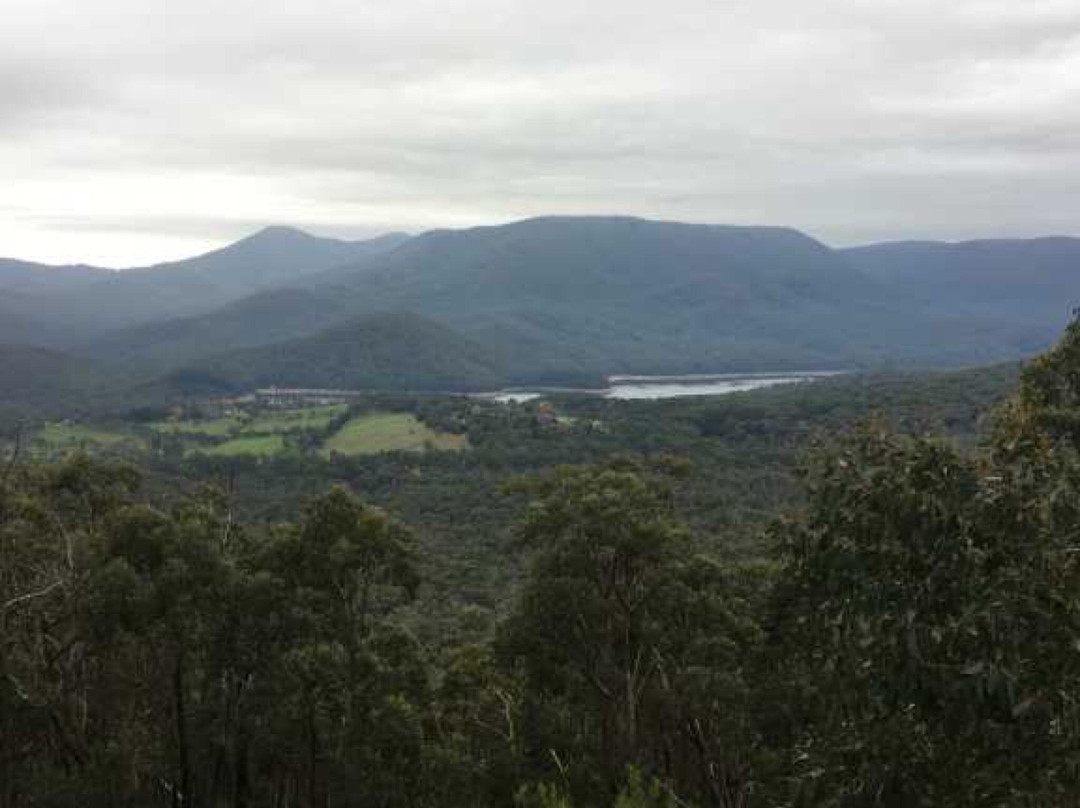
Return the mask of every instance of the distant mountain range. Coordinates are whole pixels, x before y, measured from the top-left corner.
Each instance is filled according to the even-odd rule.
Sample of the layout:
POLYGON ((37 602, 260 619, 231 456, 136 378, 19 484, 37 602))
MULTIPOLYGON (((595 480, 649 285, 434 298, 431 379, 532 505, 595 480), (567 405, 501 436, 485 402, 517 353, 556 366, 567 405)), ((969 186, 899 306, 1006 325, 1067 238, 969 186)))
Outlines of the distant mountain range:
POLYGON ((1080 305, 1080 239, 1062 237, 1016 240, 982 240, 952 243, 942 242, 895 242, 840 250, 854 267, 898 290, 902 290, 932 310, 953 314, 982 314, 1009 323, 1026 322, 1059 330, 1070 320, 1072 309, 1080 305))
POLYGON ((123 397, 111 398, 111 391, 125 388, 132 381, 109 366, 95 363, 49 348, 30 345, 0 345, 0 417, 5 411, 12 410, 39 417, 52 417, 86 410, 89 398, 106 405, 122 405, 123 397))
POLYGON ((271 227, 225 248, 184 261, 118 272, 86 266, 54 267, 0 259, 0 342, 47 346, 96 359, 99 367, 157 389, 214 391, 272 383, 400 389, 477 389, 507 383, 581 383, 609 373, 662 373, 973 365, 1025 357, 1053 343, 1080 298, 1080 238, 953 242, 901 242, 835 250, 793 229, 680 224, 624 217, 544 217, 501 226, 432 231, 412 238, 398 234, 357 242, 320 238, 290 228, 271 227))
POLYGON ((0 289, 7 291, 20 291, 27 292, 72 289, 110 278, 113 274, 112 270, 85 265, 49 265, 12 259, 0 259, 0 289))
POLYGON ((231 351, 180 371, 181 375, 200 373, 203 385, 220 379, 223 391, 239 392, 272 385, 309 388, 455 391, 495 389, 508 382, 506 357, 496 348, 476 343, 444 326, 412 313, 366 315, 314 335, 281 343, 231 351))
POLYGON ((392 234, 365 241, 347 241, 316 237, 292 228, 270 227, 226 247, 190 259, 119 271, 90 267, 53 267, 0 258, 0 294, 21 293, 23 312, 31 314, 55 344, 77 344, 116 329, 205 313, 257 292, 302 281, 304 277, 346 263, 354 264, 399 246, 408 236, 392 234))

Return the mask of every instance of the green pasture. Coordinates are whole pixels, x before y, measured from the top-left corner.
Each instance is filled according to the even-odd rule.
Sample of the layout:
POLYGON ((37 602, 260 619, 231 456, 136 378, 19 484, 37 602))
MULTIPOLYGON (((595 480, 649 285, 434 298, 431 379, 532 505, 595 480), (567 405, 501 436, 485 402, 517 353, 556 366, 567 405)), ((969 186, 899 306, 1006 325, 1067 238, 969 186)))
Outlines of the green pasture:
POLYGON ((146 450, 146 442, 131 434, 106 431, 79 424, 67 422, 49 422, 35 436, 32 447, 35 454, 42 454, 47 457, 56 457, 79 451, 119 450, 141 452, 146 450))
POLYGON ((428 448, 442 450, 460 450, 468 448, 467 436, 437 433, 423 424, 410 413, 374 413, 351 419, 334 435, 324 443, 320 453, 326 458, 333 454, 350 455, 372 454, 391 451, 422 451, 428 448))
POLYGON ((167 434, 186 435, 204 435, 214 437, 230 435, 242 427, 244 421, 238 416, 230 416, 215 419, 196 421, 191 420, 185 421, 174 420, 158 422, 150 426, 156 432, 167 434))
POLYGON ((344 404, 327 405, 283 410, 268 410, 261 413, 243 427, 241 433, 273 434, 309 430, 325 429, 336 418, 346 412, 348 406, 344 404))
POLYGON ((283 453, 286 449, 285 441, 282 435, 259 435, 238 437, 212 447, 201 447, 189 450, 193 453, 199 453, 211 456, 225 457, 238 456, 252 456, 267 457, 283 453))

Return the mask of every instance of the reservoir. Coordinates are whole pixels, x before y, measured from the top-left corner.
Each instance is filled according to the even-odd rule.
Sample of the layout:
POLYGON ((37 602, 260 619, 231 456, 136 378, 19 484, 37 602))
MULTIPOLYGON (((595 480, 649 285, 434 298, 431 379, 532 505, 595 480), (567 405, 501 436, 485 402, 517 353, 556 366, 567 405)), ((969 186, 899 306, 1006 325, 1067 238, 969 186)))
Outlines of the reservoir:
POLYGON ((502 402, 523 402, 551 394, 582 394, 620 400, 652 400, 691 396, 713 396, 748 391, 765 387, 802 382, 838 375, 844 371, 807 371, 783 373, 742 373, 674 375, 667 376, 621 375, 608 377, 608 387, 604 390, 553 388, 515 389, 483 394, 483 397, 502 402))

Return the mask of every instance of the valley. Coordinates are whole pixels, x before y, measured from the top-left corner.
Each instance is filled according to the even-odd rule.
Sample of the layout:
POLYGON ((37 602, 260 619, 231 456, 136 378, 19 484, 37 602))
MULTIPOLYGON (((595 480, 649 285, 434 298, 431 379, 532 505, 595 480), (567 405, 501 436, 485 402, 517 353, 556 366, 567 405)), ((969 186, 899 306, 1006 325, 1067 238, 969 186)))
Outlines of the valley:
POLYGON ((1019 359, 1046 348, 1068 320, 1080 240, 1063 238, 954 244, 901 243, 835 250, 793 229, 694 225, 619 217, 544 217, 505 225, 349 242, 317 237, 286 228, 270 228, 212 253, 158 267, 117 271, 0 262, 0 308, 15 307, 0 322, 0 414, 78 415, 242 394, 263 386, 474 392, 507 388, 603 387, 606 375, 905 370, 969 366, 1019 359))
POLYGON ((0 25, 0 808, 1079 808, 1080 776, 1080 0, 570 2, 5 0, 0 25))
MULTIPOLYGON (((1018 272, 1043 272, 1053 294, 1030 295, 1023 311, 1008 308, 1009 271, 985 281, 958 267, 953 288, 888 262, 876 251, 851 255, 784 228, 719 228, 628 219, 555 217, 496 227, 402 237, 356 259, 349 244, 313 242, 337 266, 278 267, 258 280, 257 263, 211 283, 214 273, 282 242, 304 251, 314 238, 270 230, 194 263, 188 286, 183 265, 117 279, 83 271, 35 284, 13 272, 2 300, 36 322, 0 352, 0 549, 18 562, 2 566, 0 718, 17 726, 18 749, 0 731, 0 767, 60 805, 80 804, 103 781, 109 794, 157 795, 156 785, 111 775, 115 759, 139 773, 177 770, 179 735, 149 732, 159 724, 181 725, 198 766, 189 776, 203 794, 222 793, 218 770, 242 783, 250 765, 272 773, 233 790, 252 805, 299 804, 275 778, 301 771, 310 783, 339 785, 361 771, 371 799, 403 793, 396 805, 445 805, 444 772, 465 778, 456 804, 551 808, 522 802, 523 782, 547 782, 559 768, 535 750, 560 750, 583 804, 604 805, 638 775, 608 760, 606 697, 586 682, 590 671, 624 680, 625 637, 645 637, 657 663, 643 680, 641 759, 682 743, 686 760, 717 738, 733 738, 709 760, 746 755, 746 793, 785 792, 775 761, 798 767, 808 734, 828 725, 832 705, 853 687, 819 693, 805 726, 774 732, 774 710, 797 707, 825 674, 812 655, 831 646, 834 586, 876 602, 887 584, 921 605, 925 587, 997 610, 1028 556, 1010 548, 1004 571, 983 558, 981 542, 1012 541, 1017 513, 1037 522, 1030 535, 1052 536, 1063 500, 1050 477, 1071 454, 1040 455, 1059 423, 1075 323, 1059 349, 1031 358, 1055 338, 1059 303, 1070 295, 1074 277, 1023 243, 1003 250, 1018 272), (84 688, 97 729, 40 722, 5 681, 33 682, 39 702, 65 714, 83 702, 51 687, 55 675, 84 688), (121 283, 118 306, 136 306, 141 293, 161 299, 104 327, 70 308, 82 292, 93 302, 103 283, 121 283), (699 747, 665 717, 681 713, 707 726, 699 747), (54 741, 67 736, 99 756, 71 763, 54 741), (78 656, 41 658, 41 637, 53 646, 77 637, 78 656), (942 582, 919 570, 958 565, 942 582), (404 767, 373 783, 387 758, 404 767), (226 754, 220 737, 246 738, 226 754), (973 581, 997 581, 985 599, 973 581), (939 553, 940 536, 965 536, 939 553), (309 755, 324 736, 339 745, 309 755), (1053 508, 1011 504, 1018 495, 1053 508)), ((892 638, 891 608, 874 631, 852 618, 860 683, 879 637, 892 638)), ((652 767, 704 805, 712 805, 695 768, 652 767)), ((951 611, 932 630, 966 638, 974 628, 951 611)), ((945 249, 934 278, 950 273, 953 250, 945 249)), ((848 748, 830 737, 813 754, 848 748)))

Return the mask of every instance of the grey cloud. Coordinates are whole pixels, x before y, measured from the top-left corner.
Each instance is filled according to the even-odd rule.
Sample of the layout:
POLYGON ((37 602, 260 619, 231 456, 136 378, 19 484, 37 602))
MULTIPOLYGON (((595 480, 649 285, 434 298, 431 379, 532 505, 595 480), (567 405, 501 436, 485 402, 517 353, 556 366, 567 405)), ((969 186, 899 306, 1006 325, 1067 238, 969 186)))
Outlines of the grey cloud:
POLYGON ((332 237, 355 239, 371 238, 386 232, 386 227, 327 225, 316 219, 310 221, 303 219, 274 221, 263 219, 228 219, 200 217, 196 215, 186 217, 142 216, 133 214, 125 217, 99 217, 92 220, 69 216, 33 216, 35 223, 47 228, 73 233, 88 232, 98 233, 162 235, 214 239, 222 242, 236 240, 270 225, 285 225, 303 228, 315 234, 332 237))
POLYGON ((188 2, 153 6, 133 0, 104 0, 78 5, 62 0, 10 0, 9 25, 0 31, 0 151, 0 170, 35 201, 15 218, 56 233, 96 230, 215 237, 268 218, 326 228, 456 225, 548 212, 622 212, 699 221, 753 221, 796 225, 831 241, 1080 231, 1073 180, 1080 163, 1080 9, 1073 0, 956 0, 820 0, 687 0, 663 5, 606 0, 540 3, 499 0, 368 0, 188 2), (204 175, 214 185, 216 211, 179 215, 171 182, 204 175), (102 189, 108 210, 71 212, 49 195, 66 184, 102 189), (131 200, 129 213, 107 187, 112 176, 161 188, 161 198, 131 200), (260 206, 256 189, 236 194, 234 210, 227 204, 230 180, 264 185, 273 199, 260 206))

